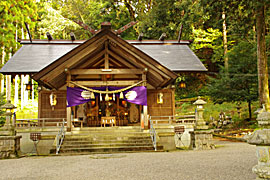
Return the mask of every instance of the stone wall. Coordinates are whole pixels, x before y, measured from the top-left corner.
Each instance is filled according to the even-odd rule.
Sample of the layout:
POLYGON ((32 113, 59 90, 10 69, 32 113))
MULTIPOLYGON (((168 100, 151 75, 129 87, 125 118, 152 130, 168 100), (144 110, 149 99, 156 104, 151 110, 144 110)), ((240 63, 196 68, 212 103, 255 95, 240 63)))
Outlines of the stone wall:
POLYGON ((20 154, 20 140, 21 136, 0 136, 0 159, 10 158, 14 158, 19 156, 20 154))

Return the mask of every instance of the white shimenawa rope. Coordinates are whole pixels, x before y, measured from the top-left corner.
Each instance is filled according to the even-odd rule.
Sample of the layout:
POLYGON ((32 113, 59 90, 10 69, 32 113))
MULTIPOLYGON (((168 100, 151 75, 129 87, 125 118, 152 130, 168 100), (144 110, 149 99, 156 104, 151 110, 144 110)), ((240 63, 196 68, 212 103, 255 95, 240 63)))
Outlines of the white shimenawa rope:
POLYGON ((78 84, 72 81, 68 81, 68 83, 71 83, 86 90, 96 93, 103 94, 108 94, 119 93, 125 91, 134 87, 146 81, 141 81, 134 84, 125 88, 117 90, 112 91, 108 91, 108 89, 106 89, 106 91, 95 90, 84 86, 78 84))

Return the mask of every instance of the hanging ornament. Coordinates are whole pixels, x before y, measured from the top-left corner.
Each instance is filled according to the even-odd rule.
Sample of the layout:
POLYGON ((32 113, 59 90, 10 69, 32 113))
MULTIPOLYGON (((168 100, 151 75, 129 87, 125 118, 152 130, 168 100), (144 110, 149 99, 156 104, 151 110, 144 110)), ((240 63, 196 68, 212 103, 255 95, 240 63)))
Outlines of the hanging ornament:
POLYGON ((113 101, 115 101, 115 94, 113 92, 113 101))
POLYGON ((109 101, 109 95, 107 93, 105 96, 105 101, 109 101))
POLYGON ((120 92, 120 94, 119 98, 122 99, 124 98, 123 93, 124 92, 120 92))
POLYGON ((91 97, 89 98, 94 99, 95 99, 95 96, 93 92, 91 92, 91 97))
POLYGON ((102 101, 102 94, 100 94, 100 101, 102 101))

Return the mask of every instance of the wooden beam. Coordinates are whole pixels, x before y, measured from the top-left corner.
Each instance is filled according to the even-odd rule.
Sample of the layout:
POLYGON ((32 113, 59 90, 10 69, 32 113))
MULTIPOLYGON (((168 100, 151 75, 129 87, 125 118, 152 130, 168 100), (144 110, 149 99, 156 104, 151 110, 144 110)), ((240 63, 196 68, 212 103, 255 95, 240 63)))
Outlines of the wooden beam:
POLYGON ((100 74, 98 75, 103 74, 142 74, 143 72, 143 70, 141 69, 72 69, 71 71, 71 75, 85 75, 87 74, 89 75, 100 74))
POLYGON ((135 64, 128 63, 130 62, 126 60, 118 55, 112 51, 109 50, 108 52, 109 54, 110 55, 120 62, 121 63, 126 66, 130 68, 132 68, 136 67, 135 64))
POLYGON ((121 67, 123 67, 123 65, 113 59, 109 57, 109 59, 110 63, 115 65, 120 68, 121 67))
POLYGON ((101 51, 92 58, 88 58, 90 59, 79 67, 84 68, 85 68, 92 64, 94 62, 99 59, 105 54, 105 50, 103 50, 101 51))
POLYGON ((105 66, 104 64, 105 68, 105 69, 109 69, 109 61, 108 48, 108 41, 106 41, 105 44, 105 66))
POLYGON ((126 81, 73 81, 74 83, 85 86, 127 86, 132 85, 138 82, 139 81, 128 81, 124 80, 126 81))

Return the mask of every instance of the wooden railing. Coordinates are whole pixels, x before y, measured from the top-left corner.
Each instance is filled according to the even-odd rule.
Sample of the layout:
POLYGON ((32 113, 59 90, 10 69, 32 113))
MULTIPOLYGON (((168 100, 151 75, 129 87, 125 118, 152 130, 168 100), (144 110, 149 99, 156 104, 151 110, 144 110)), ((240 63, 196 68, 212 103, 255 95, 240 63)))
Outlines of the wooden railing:
POLYGON ((61 127, 63 123, 64 120, 65 124, 65 127, 67 123, 65 118, 38 118, 36 119, 16 119, 15 124, 15 128, 23 128, 40 127, 61 127))
POLYGON ((150 120, 152 121, 154 125, 161 124, 195 124, 196 121, 195 114, 190 114, 192 115, 187 115, 171 116, 150 116, 150 120))

